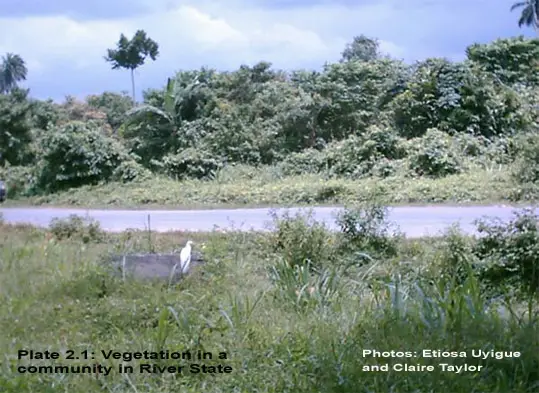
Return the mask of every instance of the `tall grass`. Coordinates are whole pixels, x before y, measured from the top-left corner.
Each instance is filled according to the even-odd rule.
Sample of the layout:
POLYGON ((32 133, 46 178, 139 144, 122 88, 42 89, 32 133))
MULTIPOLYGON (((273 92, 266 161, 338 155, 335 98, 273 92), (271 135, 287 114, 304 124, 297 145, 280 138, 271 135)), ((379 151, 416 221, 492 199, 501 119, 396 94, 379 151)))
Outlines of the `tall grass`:
MULTIPOLYGON (((289 217, 286 222, 277 222, 277 231, 272 234, 242 233, 152 234, 151 245, 156 252, 168 251, 189 238, 205 243, 204 256, 207 263, 177 284, 137 281, 106 275, 98 262, 112 248, 123 252, 148 250, 148 233, 135 231, 128 234, 67 237, 29 227, 0 226, 0 338, 1 362, 0 391, 8 393, 81 392, 225 392, 302 393, 321 392, 366 393, 467 392, 531 393, 539 390, 539 329, 535 294, 514 294, 506 291, 494 297, 475 264, 481 262, 474 248, 477 241, 454 233, 437 239, 409 241, 383 233, 385 240, 373 239, 377 232, 357 234, 363 241, 351 242, 308 223, 304 217, 289 217), (101 365, 113 368, 110 374, 22 374, 17 367, 29 365, 101 365), (194 356, 191 360, 106 359, 101 351, 131 352, 171 350, 194 356), (16 358, 19 349, 61 352, 60 360, 32 360, 16 358), (191 373, 188 364, 231 366, 231 373, 191 373), (138 367, 148 362, 159 367, 184 366, 182 373, 141 373, 138 367), (437 351, 464 352, 468 357, 425 357, 422 352, 437 351), (440 364, 482 366, 481 370, 457 372, 444 370, 440 364), (395 371, 396 364, 433 366, 432 371, 395 371), (472 351, 495 355, 497 351, 518 353, 519 357, 472 357, 472 351), (383 244, 391 253, 373 253, 372 244, 383 244), (79 360, 66 360, 66 350, 78 352, 79 360), (119 366, 133 366, 133 373, 118 373, 119 366), (213 359, 196 359, 203 352, 212 352, 213 359), (84 359, 83 350, 95 353, 95 359, 84 359), (375 365, 389 371, 372 371, 375 365)), ((350 214, 346 223, 359 229, 363 214, 350 214)))

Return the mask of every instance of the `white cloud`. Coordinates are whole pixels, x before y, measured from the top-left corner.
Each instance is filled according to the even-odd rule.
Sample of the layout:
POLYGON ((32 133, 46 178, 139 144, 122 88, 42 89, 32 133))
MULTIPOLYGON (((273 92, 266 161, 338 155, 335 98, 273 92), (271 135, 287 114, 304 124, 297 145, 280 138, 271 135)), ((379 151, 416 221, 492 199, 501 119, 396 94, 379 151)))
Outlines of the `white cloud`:
MULTIPOLYGON (((139 29, 143 29, 160 44, 161 60, 175 64, 178 68, 187 63, 196 63, 196 56, 203 63, 217 68, 235 66, 243 62, 253 62, 263 59, 277 63, 281 66, 296 66, 308 63, 318 65, 339 54, 346 40, 338 34, 331 34, 327 29, 336 18, 347 20, 346 12, 342 7, 324 8, 313 7, 301 16, 297 11, 292 11, 287 15, 278 10, 236 9, 212 6, 205 10, 187 5, 173 6, 168 5, 150 14, 128 19, 79 21, 63 16, 56 16, 16 18, 0 18, 0 50, 20 53, 30 66, 40 66, 41 70, 55 67, 57 63, 70 64, 79 69, 90 69, 107 67, 103 60, 106 48, 113 47, 121 32, 129 36, 139 29)), ((404 52, 396 43, 383 41, 383 48, 397 54, 404 52)))
POLYGON ((5 51, 18 53, 26 60, 29 65, 38 63, 42 67, 51 66, 58 62, 70 62, 80 67, 89 66, 94 63, 90 58, 96 55, 98 61, 102 61, 104 49, 117 38, 126 25, 121 22, 98 21, 80 22, 61 16, 47 17, 10 18, 0 19, 0 48, 5 51))

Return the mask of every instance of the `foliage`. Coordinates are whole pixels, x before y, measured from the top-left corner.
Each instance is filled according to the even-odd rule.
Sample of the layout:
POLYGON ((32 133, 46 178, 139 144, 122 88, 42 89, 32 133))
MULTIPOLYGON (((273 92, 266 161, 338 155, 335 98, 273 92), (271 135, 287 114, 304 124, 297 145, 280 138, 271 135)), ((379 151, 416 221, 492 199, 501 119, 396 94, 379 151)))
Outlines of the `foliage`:
POLYGON ((284 158, 280 165, 280 167, 285 175, 315 174, 323 172, 327 169, 327 155, 320 151, 315 149, 307 149, 300 152, 290 154, 284 158))
POLYGON ((520 16, 518 20, 518 26, 521 27, 524 25, 528 27, 532 27, 536 30, 539 26, 539 2, 536 0, 527 0, 523 1, 519 1, 513 4, 510 11, 516 10, 514 9, 522 8, 520 16))
POLYGON ((347 208, 340 213, 337 218, 337 223, 342 234, 342 239, 340 247, 349 252, 362 252, 372 256, 381 257, 388 257, 395 256, 397 252, 398 234, 389 222, 387 222, 387 209, 380 205, 373 194, 373 200, 363 205, 347 208))
POLYGON ((157 43, 147 36, 146 32, 143 30, 137 30, 131 40, 129 39, 123 34, 121 34, 116 49, 108 49, 105 58, 106 61, 112 64, 112 69, 124 68, 130 70, 132 81, 132 96, 133 102, 136 102, 135 93, 134 70, 143 65, 148 57, 155 61, 159 53, 159 47, 157 43))
POLYGON ((539 135, 535 133, 526 134, 520 135, 516 142, 515 154, 517 158, 513 173, 513 177, 518 184, 535 183, 539 183, 539 135))
POLYGON ((11 199, 20 196, 32 196, 37 188, 36 179, 36 172, 35 168, 24 166, 8 166, 3 168, 0 167, 0 178, 7 184, 7 196, 11 199))
POLYGON ((513 218, 507 223, 503 223, 498 219, 484 220, 478 221, 478 229, 481 236, 478 241, 476 248, 476 253, 485 263, 482 274, 488 280, 496 285, 506 283, 528 295, 539 294, 539 217, 533 209, 525 209, 515 213, 513 218))
POLYGON ((498 84, 490 75, 467 63, 452 63, 444 59, 430 59, 418 64, 406 90, 391 103, 394 113, 393 118, 401 134, 406 138, 421 137, 430 128, 439 128, 445 131, 466 132, 489 137, 506 134, 511 135, 530 125, 532 121, 526 109, 526 104, 514 90, 498 84))
POLYGON ((51 131, 42 137, 43 149, 40 164, 39 184, 44 189, 54 191, 67 188, 76 187, 87 184, 96 184, 101 181, 111 179, 115 171, 122 163, 131 159, 121 144, 114 139, 106 135, 100 127, 94 123, 72 122, 51 131))
POLYGON ((104 233, 101 228, 99 222, 90 218, 83 218, 74 214, 73 214, 64 219, 55 218, 50 222, 49 229, 50 233, 58 240, 73 239, 81 241, 85 243, 102 241, 104 237, 104 233))
POLYGON ((456 152, 452 138, 447 134, 437 129, 432 128, 428 130, 423 138, 417 140, 416 150, 412 153, 410 161, 411 168, 420 176, 424 176, 440 177, 458 173, 462 171, 461 162, 460 158, 456 152))
POLYGON ((498 39, 490 43, 484 44, 473 44, 466 49, 467 58, 474 63, 480 66, 493 77, 502 83, 510 85, 520 83, 535 86, 539 85, 539 40, 530 40, 521 36, 510 39, 498 39))
POLYGON ((474 248, 476 245, 471 238, 463 234, 456 225, 447 229, 443 235, 442 243, 438 249, 437 270, 440 278, 445 281, 454 285, 463 285, 467 280, 471 274, 475 273, 474 269, 476 269, 478 264, 477 258, 474 254, 474 248))
POLYGON ((74 121, 86 122, 90 121, 103 126, 107 125, 107 114, 100 109, 90 106, 87 102, 79 100, 72 96, 67 96, 64 102, 60 105, 60 109, 64 116, 65 120, 56 125, 63 125, 69 122, 74 121))
POLYGON ((403 90, 408 73, 407 67, 399 61, 390 59, 382 59, 375 62, 363 62, 353 61, 327 65, 324 73, 320 76, 318 90, 328 103, 322 109, 319 115, 319 121, 324 131, 323 137, 325 141, 339 140, 354 134, 362 134, 368 126, 376 122, 380 111, 392 98, 403 90))
POLYGON ((370 38, 364 35, 360 35, 353 38, 352 42, 347 44, 344 50, 341 55, 341 62, 350 61, 370 61, 378 59, 380 57, 379 48, 379 40, 370 38))
MULTIPOLYGON (((151 174, 181 181, 180 188, 190 187, 201 179, 200 189, 215 188, 202 199, 190 193, 188 204, 213 201, 249 203, 345 203, 359 200, 364 192, 359 182, 392 182, 401 186, 388 188, 393 200, 418 202, 479 201, 487 195, 501 195, 504 200, 536 199, 539 188, 533 185, 533 149, 520 147, 522 135, 533 135, 538 126, 539 88, 537 81, 538 41, 518 37, 468 46, 466 60, 460 62, 434 58, 411 64, 380 54, 377 39, 358 35, 345 49, 342 62, 325 64, 321 71, 275 69, 266 61, 224 72, 206 67, 178 72, 168 78, 165 87, 143 92, 144 102, 136 106, 127 95, 107 92, 80 100, 68 96, 63 103, 30 99, 15 91, 0 98, 0 163, 42 169, 46 143, 60 129, 75 121, 94 124, 83 128, 93 135, 95 127, 129 157, 120 159, 112 174, 110 170, 96 170, 88 181, 72 182, 70 187, 110 183, 107 187, 115 188, 137 179, 147 179, 151 174), (220 196, 224 178, 231 176, 235 168, 251 168, 243 174, 264 173, 258 182, 250 175, 227 183, 228 193, 220 196), (443 190, 434 184, 454 184, 452 189, 443 190), (486 179, 497 179, 497 187, 488 186, 486 179), (476 185, 471 179, 485 179, 476 185)), ((142 32, 130 40, 124 36, 109 60, 118 68, 121 60, 130 61, 128 69, 158 50, 142 32)), ((24 176, 17 188, 47 194, 63 188, 48 187, 50 180, 35 182, 36 176, 24 176)), ((178 196, 156 193, 151 197, 141 197, 146 191, 133 191, 133 197, 138 201, 177 200, 178 196)), ((117 196, 104 199, 120 201, 125 198, 117 196)), ((57 197, 51 195, 41 200, 52 201, 57 197)))
POLYGON ((205 179, 209 179, 213 178, 222 166, 220 162, 210 155, 192 148, 188 148, 175 154, 166 155, 160 164, 165 174, 179 180, 188 178, 205 179))
POLYGON ((120 163, 114 170, 112 174, 112 180, 118 182, 124 183, 128 183, 134 181, 142 182, 142 181, 150 179, 153 173, 136 161, 135 162, 134 156, 132 159, 128 159, 120 163))
POLYGON ((117 130, 126 120, 126 114, 133 106, 132 98, 124 93, 120 94, 112 92, 105 92, 99 95, 92 95, 87 97, 87 102, 89 106, 105 113, 106 114, 107 122, 113 130, 117 130))
POLYGON ((18 82, 26 80, 28 71, 25 62, 19 54, 8 53, 2 57, 2 61, 0 65, 0 94, 12 92, 10 91, 17 87, 18 82))
MULTIPOLYGON (((538 303, 528 306, 508 291, 501 300, 482 290, 482 278, 470 271, 459 283, 441 276, 435 260, 452 259, 456 253, 465 260, 469 251, 468 245, 452 250, 452 245, 473 243, 478 239, 433 238, 398 241, 398 255, 373 261, 366 266, 343 266, 339 259, 314 271, 303 265, 288 265, 280 252, 275 252, 276 238, 267 233, 157 233, 152 236, 156 252, 165 253, 190 239, 205 246, 201 251, 205 261, 178 283, 133 279, 126 275, 111 276, 103 268, 103 258, 111 248, 121 255, 146 252, 147 232, 108 233, 97 242, 74 236, 59 239, 49 230, 3 224, 0 229, 0 350, 5 354, 0 375, 0 389, 6 393, 43 393, 59 390, 77 393, 127 390, 157 393, 177 391, 219 393, 225 391, 272 393, 282 392, 309 393, 315 391, 348 393, 369 392, 439 392, 441 387, 450 392, 498 392, 530 393, 536 391, 539 355, 538 303), (86 350, 95 357, 96 364, 113 368, 110 374, 44 373, 21 373, 18 366, 54 366, 17 358, 18 342, 29 342, 34 351, 58 351, 64 358, 66 341, 82 362, 86 350), (149 363, 138 354, 166 350, 173 352, 211 352, 213 359, 160 359, 158 367, 184 366, 180 378, 155 377, 152 373, 138 372, 140 365, 149 363), (480 370, 456 373, 441 370, 440 359, 427 355, 434 350, 466 352, 466 359, 447 357, 442 363, 457 366, 483 366, 480 370), (231 373, 210 374, 190 372, 190 363, 230 366, 231 373), (410 364, 404 359, 391 362, 368 350, 382 352, 400 351, 419 354, 410 364), (430 372, 400 372, 394 364, 432 366, 430 372), (105 359, 102 352, 115 347, 133 359, 105 359), (388 372, 372 372, 372 367, 388 363, 388 372), (118 373, 119 366, 133 366, 134 373, 118 373), (218 352, 226 352, 226 359, 217 359, 218 352), (471 350, 488 356, 473 357, 471 350)), ((307 241, 289 245, 288 253, 299 256, 308 245, 307 241)))
POLYGON ((127 120, 122 134, 124 138, 128 140, 128 146, 130 150, 139 156, 144 164, 148 165, 151 161, 159 160, 169 152, 174 152, 183 147, 189 147, 188 142, 181 138, 187 133, 181 133, 181 127, 184 121, 184 115, 182 111, 185 105, 190 105, 184 101, 189 100, 190 92, 197 87, 194 82, 186 87, 169 78, 162 102, 163 108, 150 105, 144 105, 136 107, 126 113, 127 120))
POLYGON ((18 165, 24 162, 28 159, 29 145, 32 139, 30 118, 31 114, 31 103, 27 100, 28 90, 14 89, 8 94, 0 94, 0 166, 4 166, 7 162, 12 165, 18 165))
POLYGON ((41 130, 46 130, 54 126, 64 124, 70 120, 73 120, 66 109, 67 102, 63 105, 58 104, 49 99, 45 101, 37 100, 29 100, 32 106, 31 115, 31 124, 34 129, 41 130))
POLYGON ((270 239, 274 252, 280 255, 288 266, 318 270, 330 265, 334 261, 335 253, 335 247, 329 230, 322 224, 314 220, 311 213, 303 214, 299 212, 293 216, 287 211, 282 215, 278 215, 275 211, 273 214, 273 223, 276 230, 270 239))

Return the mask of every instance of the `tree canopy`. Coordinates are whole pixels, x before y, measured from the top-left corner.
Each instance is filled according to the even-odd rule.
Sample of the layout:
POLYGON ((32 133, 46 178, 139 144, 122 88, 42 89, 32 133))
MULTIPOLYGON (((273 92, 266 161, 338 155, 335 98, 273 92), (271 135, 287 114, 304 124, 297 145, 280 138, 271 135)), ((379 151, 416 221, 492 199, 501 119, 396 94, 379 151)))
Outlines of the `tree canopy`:
POLYGON ((17 83, 26 79, 28 71, 25 62, 20 55, 15 54, 11 53, 7 53, 2 59, 0 66, 0 93, 8 93, 13 89, 17 87, 17 83))
POLYGON ((521 13, 518 20, 518 26, 520 27, 524 26, 533 28, 537 31, 539 27, 539 0, 527 0, 514 3, 511 8, 511 12, 517 9, 521 9, 521 13))
POLYGON ((143 65, 148 57, 149 58, 155 61, 159 53, 159 47, 157 43, 147 36, 146 32, 143 30, 137 30, 132 39, 129 39, 122 33, 115 49, 108 49, 105 58, 106 61, 112 63, 112 69, 124 68, 130 70, 132 82, 132 96, 134 102, 135 100, 135 93, 134 70, 143 65))
MULTIPOLYGON (((142 179, 150 174, 177 179, 211 180, 230 167, 271 168, 282 176, 313 174, 325 179, 406 178, 442 178, 501 165, 519 184, 518 193, 533 189, 520 183, 535 184, 535 148, 519 141, 539 141, 531 137, 537 130, 539 99, 539 40, 517 37, 468 46, 465 61, 432 58, 409 64, 379 53, 377 40, 362 36, 355 38, 343 53, 343 61, 327 64, 320 70, 278 70, 265 60, 252 65, 243 65, 234 71, 220 71, 206 67, 181 71, 169 76, 164 88, 143 91, 143 104, 134 107, 134 101, 124 94, 104 92, 81 101, 69 97, 63 104, 30 99, 21 89, 14 89, 0 97, 0 172, 24 174, 24 186, 18 187, 22 195, 40 194, 88 184, 142 179)), ((136 68, 145 55, 131 48, 127 38, 121 37, 119 50, 110 57, 116 67, 136 68)), ((149 53, 157 54, 157 46, 138 44, 149 53)), ((148 42, 140 33, 134 41, 148 42)))

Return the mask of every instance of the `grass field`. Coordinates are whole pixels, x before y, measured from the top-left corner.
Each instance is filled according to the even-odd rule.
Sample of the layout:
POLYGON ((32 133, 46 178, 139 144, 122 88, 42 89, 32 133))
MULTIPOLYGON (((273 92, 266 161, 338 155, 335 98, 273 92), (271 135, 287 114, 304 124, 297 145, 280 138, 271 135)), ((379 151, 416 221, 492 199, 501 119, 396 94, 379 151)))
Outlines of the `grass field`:
POLYGON ((534 199, 534 193, 523 195, 511 182, 508 174, 503 171, 492 171, 480 170, 470 173, 450 176, 441 179, 394 177, 382 179, 371 178, 360 180, 353 180, 340 178, 326 179, 313 175, 282 177, 268 169, 257 169, 246 167, 223 172, 216 179, 209 181, 190 180, 180 181, 156 177, 144 182, 124 183, 112 183, 95 186, 87 186, 41 197, 9 199, 4 206, 31 205, 66 206, 81 206, 91 208, 217 208, 318 205, 339 205, 365 201, 376 189, 384 198, 386 203, 392 205, 451 204, 480 204, 525 202, 530 199, 534 199))
MULTIPOLYGON (((350 214, 348 232, 333 234, 303 219, 293 217, 277 223, 277 231, 270 234, 242 233, 167 233, 127 232, 114 235, 70 224, 45 230, 4 224, 0 228, 0 348, 1 356, 0 391, 7 393, 90 392, 209 392, 310 393, 314 392, 385 393, 448 392, 531 393, 539 390, 539 329, 535 296, 517 296, 516 285, 489 287, 471 270, 459 271, 472 256, 474 240, 452 232, 437 239, 405 240, 389 231, 376 213, 367 221, 350 214), (134 281, 108 275, 99 263, 109 253, 169 251, 189 239, 195 240, 207 263, 179 283, 134 281), (80 365, 111 367, 109 375, 104 367, 99 374, 21 373, 19 367, 35 366, 80 365), (128 353, 166 350, 193 354, 192 360, 157 360, 104 358, 109 351, 128 353), (59 351, 59 360, 17 359, 19 350, 59 351), (143 364, 184 367, 181 373, 140 372, 143 364), (423 350, 462 351, 467 357, 423 357, 423 350), (197 373, 191 364, 219 365, 229 373, 197 373), (411 357, 377 357, 365 351, 410 351, 411 357), (432 366, 430 371, 396 371, 397 365, 432 366), (502 288, 506 305, 502 308, 493 293, 502 288), (213 359, 197 360, 198 352, 212 352, 213 359), (387 365, 390 371, 368 371, 369 367, 387 365), (133 372, 119 373, 119 366, 133 366, 133 372), (467 371, 458 370, 440 364, 469 367, 467 371), (80 359, 67 360, 70 350, 80 359)), ((512 247, 509 239, 503 247, 512 247)))

